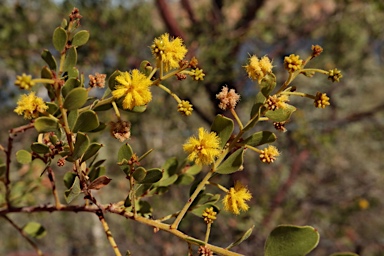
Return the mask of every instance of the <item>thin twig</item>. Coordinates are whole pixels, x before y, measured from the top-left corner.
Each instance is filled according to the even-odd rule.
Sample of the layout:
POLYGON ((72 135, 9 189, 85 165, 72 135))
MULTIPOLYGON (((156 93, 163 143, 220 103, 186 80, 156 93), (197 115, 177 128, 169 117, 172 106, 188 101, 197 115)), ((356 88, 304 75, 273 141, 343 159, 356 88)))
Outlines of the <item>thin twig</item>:
POLYGON ((32 241, 24 231, 22 228, 21 228, 9 218, 5 215, 0 215, 9 222, 14 228, 18 230, 18 231, 21 235, 34 249, 36 251, 37 255, 42 256, 44 255, 42 251, 38 248, 37 244, 32 241))

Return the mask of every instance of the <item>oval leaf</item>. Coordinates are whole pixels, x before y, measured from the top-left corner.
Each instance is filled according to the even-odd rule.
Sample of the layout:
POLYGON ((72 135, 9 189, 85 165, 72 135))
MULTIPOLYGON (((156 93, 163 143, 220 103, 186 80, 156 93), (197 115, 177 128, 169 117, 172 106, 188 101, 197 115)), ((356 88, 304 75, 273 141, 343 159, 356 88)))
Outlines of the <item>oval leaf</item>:
POLYGON ((94 111, 90 110, 88 110, 83 112, 78 116, 75 125, 73 129, 73 133, 74 131, 75 133, 79 131, 86 132, 91 131, 99 127, 99 120, 97 115, 94 111))
POLYGON ((131 158, 133 154, 133 151, 130 145, 129 144, 125 144, 121 146, 118 152, 118 164, 126 164, 131 158))
POLYGON ((232 119, 225 117, 222 115, 217 115, 211 127, 211 131, 215 132, 220 139, 220 147, 223 148, 231 136, 234 129, 234 123, 232 119))
POLYGON ((32 154, 29 152, 25 150, 20 150, 16 152, 16 159, 19 163, 23 164, 27 164, 31 162, 32 160, 32 154))
POLYGON ((44 237, 47 233, 45 229, 40 223, 31 221, 33 222, 31 222, 27 223, 23 228, 23 230, 24 232, 32 237, 36 238, 40 238, 44 237))
POLYGON ((72 187, 68 190, 66 190, 64 194, 65 194, 65 199, 67 203, 69 203, 71 202, 81 193, 80 182, 78 177, 75 177, 75 181, 73 183, 72 187))
POLYGON ((88 174, 89 180, 92 181, 101 176, 105 174, 106 170, 104 166, 101 166, 97 167, 92 167, 89 173, 88 174))
POLYGON ((82 31, 77 32, 74 36, 72 40, 72 45, 76 47, 86 44, 88 42, 90 34, 89 32, 85 30, 80 30, 82 31))
POLYGON ((78 134, 77 132, 76 140, 73 153, 71 157, 74 161, 75 160, 81 157, 88 147, 90 142, 88 137, 86 134, 79 132, 78 134))
POLYGON ((38 143, 39 142, 34 142, 31 146, 31 150, 36 153, 39 154, 44 154, 49 153, 50 149, 49 148, 46 144, 38 143))
POLYGON ((147 171, 146 169, 142 167, 137 167, 139 168, 136 168, 132 175, 133 175, 133 177, 136 181, 140 182, 140 181, 144 180, 145 176, 146 178, 147 171))
POLYGON ((45 48, 41 54, 42 59, 46 62, 51 70, 56 70, 57 66, 56 60, 55 59, 50 51, 46 49, 45 48))
POLYGON ((104 175, 95 179, 88 187, 88 189, 98 190, 105 186, 109 184, 112 179, 104 175))
POLYGON ((146 175, 145 178, 141 181, 138 183, 154 183, 158 181, 162 178, 162 173, 160 169, 151 169, 149 170, 148 170, 146 175))
POLYGON ((76 88, 72 90, 68 93, 68 94, 64 101, 64 105, 63 103, 64 108, 68 109, 69 110, 73 110, 77 109, 81 107, 86 103, 88 94, 87 90, 84 88, 76 88))
POLYGON ((73 69, 77 62, 77 52, 75 47, 72 47, 67 50, 67 52, 66 57, 63 66, 63 71, 69 71, 73 69))
POLYGON ((96 154, 100 149, 103 145, 98 143, 91 143, 85 152, 83 156, 81 161, 83 162, 96 155, 96 154))
POLYGON ((195 179, 194 176, 186 173, 185 174, 181 174, 180 177, 179 175, 175 183, 176 184, 187 185, 191 184, 194 180, 195 179))
POLYGON ((244 140, 241 144, 248 145, 255 147, 268 143, 271 143, 275 141, 277 137, 276 136, 274 133, 267 131, 261 131, 253 134, 249 137, 244 140))
POLYGON ((265 244, 265 256, 302 256, 306 255, 316 247, 319 241, 319 234, 315 228, 308 226, 303 226, 283 225, 275 228, 270 234, 265 244))
POLYGON ((80 87, 81 84, 79 80, 75 78, 69 78, 65 83, 63 87, 62 88, 62 94, 64 98, 67 97, 68 93, 73 89, 79 87, 80 87))
POLYGON ((70 172, 66 172, 63 178, 64 185, 65 185, 67 189, 70 189, 72 186, 75 180, 75 179, 77 176, 74 172, 68 171, 70 172))
POLYGON ((49 117, 40 117, 35 120, 34 125, 35 129, 40 133, 51 132, 57 131, 58 127, 58 124, 57 119, 56 119, 49 117))
POLYGON ((66 45, 68 40, 68 36, 66 32, 63 28, 59 27, 58 27, 54 30, 53 37, 53 44, 56 50, 60 52, 60 53, 64 50, 65 46, 66 45))
POLYGON ((270 110, 265 113, 265 116, 269 118, 271 120, 275 122, 282 122, 287 121, 296 109, 294 106, 287 104, 286 103, 286 108, 282 109, 270 110))
POLYGON ((244 158, 243 159, 244 153, 244 148, 240 148, 233 153, 217 168, 216 173, 223 174, 230 174, 235 172, 238 171, 243 164, 244 158))

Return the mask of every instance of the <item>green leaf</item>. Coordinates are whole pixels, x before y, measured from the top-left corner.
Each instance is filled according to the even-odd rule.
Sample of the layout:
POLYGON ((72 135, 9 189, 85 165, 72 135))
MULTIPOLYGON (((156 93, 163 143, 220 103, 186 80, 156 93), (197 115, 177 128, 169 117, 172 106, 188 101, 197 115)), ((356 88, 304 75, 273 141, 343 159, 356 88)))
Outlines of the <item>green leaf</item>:
POLYGON ((97 153, 103 145, 98 143, 92 142, 94 143, 91 143, 85 152, 81 160, 81 162, 83 162, 96 155, 97 153))
POLYGON ((107 126, 105 123, 101 122, 99 122, 99 126, 96 128, 90 131, 89 132, 93 133, 103 131, 107 126))
POLYGON ((260 84, 261 92, 265 97, 268 97, 273 90, 276 86, 276 76, 272 73, 268 73, 270 74, 267 74, 260 84))
POLYGON ((31 221, 33 222, 28 222, 22 229, 25 233, 32 237, 37 238, 43 238, 47 233, 45 229, 40 223, 31 221))
POLYGON ((153 169, 148 170, 146 175, 144 179, 138 183, 154 183, 158 181, 162 178, 162 173, 160 169, 155 168, 153 169))
POLYGON ((35 129, 40 133, 50 132, 54 132, 58 130, 58 123, 57 119, 51 118, 52 117, 47 117, 43 116, 45 117, 40 117, 35 120, 34 125, 35 129))
POLYGON ((238 245, 244 241, 249 238, 249 237, 252 233, 253 230, 255 226, 254 225, 249 229, 237 240, 229 245, 226 249, 229 250, 233 247, 238 245))
POLYGON ((121 164, 127 163, 131 158, 133 154, 133 151, 130 145, 129 144, 125 144, 121 146, 118 152, 118 163, 121 164))
POLYGON ((74 127, 73 130, 75 133, 79 131, 86 132, 91 131, 99 127, 99 120, 97 115, 94 111, 90 110, 85 110, 87 111, 82 112, 78 117, 74 127))
POLYGON ((118 70, 117 70, 113 72, 110 76, 108 80, 108 85, 109 89, 113 91, 115 87, 116 82, 115 79, 115 78, 121 74, 122 73, 118 70))
POLYGON ((67 50, 67 52, 66 57, 63 66, 63 72, 72 70, 75 65, 76 65, 77 61, 77 51, 75 47, 72 47, 67 50))
POLYGON ((177 181, 178 177, 178 175, 177 174, 173 174, 172 176, 164 178, 164 174, 162 178, 162 179, 154 184, 154 186, 160 187, 164 187, 169 186, 173 184, 177 181))
POLYGON ((287 104, 286 103, 286 108, 282 109, 278 109, 274 110, 275 111, 270 110, 265 113, 265 116, 269 118, 271 120, 275 122, 283 122, 288 120, 294 111, 296 111, 296 109, 294 106, 287 104))
POLYGON ((133 175, 133 177, 136 181, 140 182, 140 181, 144 180, 145 176, 146 178, 147 170, 143 167, 139 167, 137 168, 136 168, 132 175, 133 175))
POLYGON ((229 174, 233 173, 237 171, 242 167, 244 159, 243 157, 244 155, 244 148, 240 148, 233 153, 217 168, 216 173, 223 174, 229 174))
POLYGON ((57 103, 51 102, 46 102, 46 104, 48 107, 47 112, 52 115, 55 115, 56 111, 57 112, 59 108, 56 104, 57 103))
POLYGON ((142 201, 140 200, 136 206, 137 213, 145 217, 150 217, 152 214, 153 209, 152 208, 150 204, 146 201, 142 201))
POLYGON ((265 246, 265 256, 305 256, 316 247, 319 241, 319 233, 313 227, 307 226, 282 225, 275 228, 270 234, 266 241, 265 246))
POLYGON ((267 131, 261 131, 253 134, 240 143, 244 145, 246 145, 244 144, 255 147, 268 143, 271 143, 275 141, 277 138, 275 134, 271 132, 267 131))
POLYGON ((75 179, 77 176, 74 172, 70 171, 65 173, 63 179, 64 184, 68 190, 69 189, 72 187, 72 186, 75 180, 75 179))
POLYGON ((182 174, 178 176, 176 174, 177 180, 176 179, 175 184, 186 185, 187 185, 191 184, 194 180, 195 179, 194 176, 186 173, 182 174))
POLYGON ((77 132, 76 140, 73 153, 71 157, 74 160, 79 159, 84 153, 88 147, 90 143, 89 138, 86 134, 79 132, 78 134, 77 132))
MULTIPOLYGON (((52 79, 53 77, 52 71, 46 66, 44 66, 41 71, 41 78, 43 78, 52 79)), ((51 100, 55 99, 55 94, 53 86, 50 84, 45 83, 44 85, 48 92, 48 95, 51 100)))
POLYGON ((78 177, 75 177, 75 180, 72 185, 70 189, 66 190, 64 194, 65 194, 65 199, 67 203, 69 203, 73 201, 77 196, 81 194, 80 182, 78 177))
POLYGON ((31 146, 31 150, 36 153, 39 154, 44 154, 49 153, 50 149, 49 148, 46 144, 38 143, 39 142, 34 142, 31 146))
POLYGON ((90 34, 89 32, 85 30, 80 30, 82 31, 77 32, 74 36, 72 40, 72 45, 76 47, 86 44, 88 42, 90 34))
POLYGON ((79 113, 78 109, 76 109, 74 110, 69 112, 67 119, 68 119, 68 124, 70 129, 73 130, 74 127, 79 115, 79 113))
POLYGON ((60 52, 60 53, 64 50, 65 46, 66 45, 68 40, 68 36, 66 32, 63 28, 59 27, 58 27, 54 30, 53 37, 53 44, 56 50, 60 52))
POLYGON ((32 154, 29 152, 25 150, 20 150, 16 152, 16 159, 19 163, 23 164, 27 164, 31 162, 32 160, 32 154))
POLYGON ((89 180, 92 181, 101 176, 105 174, 106 172, 106 170, 104 166, 94 167, 92 165, 90 172, 88 174, 89 180))
POLYGON ((185 173, 191 175, 195 175, 201 172, 202 168, 202 165, 195 165, 191 166, 188 166, 187 168, 187 166, 183 169, 186 169, 185 173))
POLYGON ((73 68, 68 70, 67 73, 68 71, 68 77, 71 78, 76 78, 76 80, 79 76, 79 71, 77 67, 73 67, 73 68))
POLYGON ((62 88, 62 94, 65 99, 70 91, 76 88, 81 86, 80 80, 79 80, 76 78, 69 78, 65 83, 63 87, 62 88))
POLYGON ((173 157, 166 160, 166 161, 161 168, 164 170, 163 178, 166 178, 171 176, 177 172, 178 162, 177 158, 175 157, 173 157))
POLYGON ((45 48, 41 54, 42 59, 46 62, 51 70, 56 70, 57 66, 56 60, 55 59, 50 51, 46 49, 45 48))
POLYGON ((69 110, 73 110, 78 109, 84 105, 86 103, 88 94, 87 90, 84 88, 76 88, 72 90, 71 90, 68 94, 64 101, 63 106, 65 108, 69 110))
POLYGON ((223 148, 229 139, 233 132, 234 128, 234 123, 232 119, 225 117, 222 115, 217 115, 211 127, 211 131, 215 132, 220 139, 220 147, 223 148))
POLYGON ((256 95, 256 97, 255 102, 252 107, 251 112, 250 118, 253 120, 245 126, 243 130, 246 131, 254 127, 258 120, 259 120, 261 111, 266 100, 265 96, 260 92, 256 95))

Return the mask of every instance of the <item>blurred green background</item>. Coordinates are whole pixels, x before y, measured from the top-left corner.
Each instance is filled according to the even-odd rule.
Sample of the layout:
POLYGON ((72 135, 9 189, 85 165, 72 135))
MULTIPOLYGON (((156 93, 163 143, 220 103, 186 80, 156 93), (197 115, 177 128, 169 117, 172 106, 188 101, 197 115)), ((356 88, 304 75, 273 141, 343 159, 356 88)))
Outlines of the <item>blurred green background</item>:
MULTIPOLYGON (((318 248, 309 255, 328 255, 337 251, 351 251, 364 255, 383 255, 384 249, 384 163, 384 81, 384 2, 380 0, 361 1, 357 0, 279 0, 273 1, 251 0, 230 1, 220 0, 155 0, 151 1, 95 0, 74 1, 28 0, 10 1, 0 0, 0 115, 1 145, 7 145, 7 130, 27 122, 11 113, 21 92, 13 85, 16 75, 27 73, 37 78, 44 63, 39 54, 45 47, 54 52, 51 42, 52 32, 75 6, 80 9, 82 29, 90 30, 91 36, 88 44, 79 48, 79 69, 87 77, 96 72, 110 74, 115 70, 127 70, 138 67, 143 59, 152 60, 150 49, 153 39, 165 32, 183 38, 189 50, 188 57, 196 56, 207 77, 201 83, 171 80, 166 84, 182 98, 190 100, 196 106, 192 117, 181 117, 172 98, 156 88, 152 90, 154 98, 144 114, 125 114, 125 119, 132 121, 132 137, 130 144, 139 154, 154 149, 144 164, 149 167, 160 167, 171 155, 183 160, 182 143, 201 126, 208 128, 215 115, 220 113, 215 96, 225 84, 241 93, 241 101, 236 109, 243 121, 247 119, 258 88, 247 78, 243 67, 249 54, 272 57, 279 85, 288 77, 282 66, 284 56, 295 53, 305 58, 311 51, 311 45, 320 44, 324 49, 322 55, 310 62, 309 66, 328 70, 336 67, 342 71, 344 76, 340 83, 331 83, 325 76, 299 77, 294 83, 298 90, 314 94, 318 91, 325 92, 331 97, 331 106, 324 109, 314 109, 312 101, 296 97, 290 102, 299 108, 286 127, 287 133, 278 133, 276 145, 283 154, 273 165, 262 165, 255 154, 247 152, 244 171, 217 180, 228 187, 233 185, 234 180, 240 180, 247 185, 253 195, 249 212, 236 216, 222 212, 213 226, 210 242, 225 247, 251 226, 256 225, 250 238, 234 249, 238 252, 247 255, 262 255, 265 238, 272 228, 280 224, 312 225, 320 231, 321 239, 318 248)), ((11 214, 11 218, 21 226, 31 220, 40 221, 47 229, 49 235, 38 241, 46 255, 113 255, 96 216, 84 213, 57 213, 11 214)), ((106 215, 121 251, 129 249, 135 255, 186 255, 187 245, 182 241, 164 232, 154 233, 151 228, 117 216, 106 215)), ((125 200, 128 184, 113 157, 120 145, 106 133, 93 136, 104 144, 100 157, 108 158, 107 175, 113 178, 112 183, 96 195, 104 203, 125 200)), ((15 164, 11 178, 21 186, 31 187, 26 204, 44 204, 53 202, 46 178, 40 177, 39 166, 26 167, 15 164)), ((189 187, 172 187, 164 196, 150 199, 155 219, 177 211, 187 199, 189 187)), ((0 218, 0 255, 32 255, 32 249, 8 223, 0 218)), ((200 239, 204 238, 205 226, 199 218, 188 215, 181 225, 181 230, 200 239)), ((37 136, 32 130, 16 138, 14 151, 26 147, 37 136)), ((55 172, 60 193, 65 190, 59 179, 66 171, 58 168, 55 172)), ((269 122, 256 128, 275 131, 269 122)), ((38 92, 44 97, 44 89, 38 92)))

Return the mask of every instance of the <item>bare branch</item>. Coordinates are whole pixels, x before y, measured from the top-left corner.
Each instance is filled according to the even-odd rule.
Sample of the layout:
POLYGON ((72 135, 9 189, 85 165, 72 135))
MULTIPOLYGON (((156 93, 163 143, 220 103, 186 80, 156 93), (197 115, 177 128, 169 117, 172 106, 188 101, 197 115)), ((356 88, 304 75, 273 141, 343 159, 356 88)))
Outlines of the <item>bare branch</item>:
POLYGON ((171 11, 169 9, 168 5, 165 0, 157 0, 155 1, 161 16, 167 28, 172 35, 175 36, 183 38, 184 40, 186 39, 185 35, 179 27, 177 22, 171 13, 171 11))

